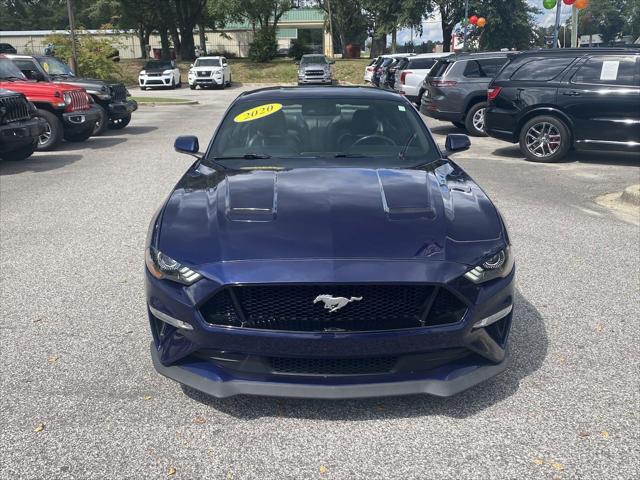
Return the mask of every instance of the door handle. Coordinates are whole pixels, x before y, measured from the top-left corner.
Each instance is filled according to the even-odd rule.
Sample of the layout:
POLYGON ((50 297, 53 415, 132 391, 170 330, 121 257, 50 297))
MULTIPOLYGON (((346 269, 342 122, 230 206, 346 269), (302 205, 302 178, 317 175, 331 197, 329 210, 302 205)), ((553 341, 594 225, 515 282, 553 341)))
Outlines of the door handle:
POLYGON ((568 96, 579 96, 581 93, 578 91, 573 90, 571 91, 567 91, 563 92, 563 95, 568 96))

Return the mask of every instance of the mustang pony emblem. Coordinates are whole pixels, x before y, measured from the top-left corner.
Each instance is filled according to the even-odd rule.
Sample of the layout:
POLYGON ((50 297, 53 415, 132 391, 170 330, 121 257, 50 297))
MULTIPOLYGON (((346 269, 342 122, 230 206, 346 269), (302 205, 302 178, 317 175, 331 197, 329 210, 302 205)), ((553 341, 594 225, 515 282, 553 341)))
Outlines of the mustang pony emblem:
POLYGON ((318 295, 315 299, 313 303, 315 304, 321 301, 324 303, 324 308, 329 310, 331 312, 337 311, 345 306, 349 303, 354 301, 358 301, 362 300, 362 297, 353 297, 349 298, 343 297, 334 297, 330 295, 318 295))

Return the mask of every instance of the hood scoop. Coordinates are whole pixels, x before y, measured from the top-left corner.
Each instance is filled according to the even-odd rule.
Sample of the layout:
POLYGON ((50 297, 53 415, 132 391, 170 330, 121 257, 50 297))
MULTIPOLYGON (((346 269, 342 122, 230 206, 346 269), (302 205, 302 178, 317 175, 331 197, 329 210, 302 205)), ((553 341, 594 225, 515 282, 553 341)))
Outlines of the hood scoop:
POLYGON ((430 181, 428 172, 421 170, 389 170, 381 169, 377 171, 384 211, 390 219, 408 219, 423 218, 432 219, 436 216, 429 186, 430 181))
POLYGON ((226 185, 225 192, 225 214, 230 221, 250 222, 267 222, 275 220, 277 208, 277 176, 275 172, 255 171, 253 172, 227 176, 225 180, 226 185))

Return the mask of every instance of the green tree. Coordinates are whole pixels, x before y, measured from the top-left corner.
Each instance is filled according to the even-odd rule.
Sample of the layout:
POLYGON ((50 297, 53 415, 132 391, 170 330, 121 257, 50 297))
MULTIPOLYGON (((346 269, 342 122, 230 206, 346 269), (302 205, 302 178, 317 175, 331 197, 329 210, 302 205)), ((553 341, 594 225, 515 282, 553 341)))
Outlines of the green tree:
MULTIPOLYGON (((355 44, 364 45, 367 36, 368 26, 368 20, 362 10, 362 0, 331 0, 332 23, 334 34, 334 50, 338 50, 344 54, 347 44, 355 44)), ((328 16, 329 9, 328 0, 319 0, 317 4, 328 16)), ((326 29, 329 29, 327 24, 326 29)))
MULTIPOLYGON (((86 34, 81 34, 76 37, 76 47, 78 62, 78 70, 82 76, 110 80, 120 79, 122 75, 119 65, 110 58, 113 53, 114 47, 110 41, 106 39, 99 39, 94 36, 86 34)), ((69 35, 65 34, 50 35, 46 37, 46 42, 56 45, 56 56, 68 62, 71 57, 71 40, 69 35)))
POLYGON ((525 0, 482 0, 473 14, 487 18, 487 25, 481 29, 479 41, 481 50, 494 51, 503 48, 522 50, 528 49, 536 43, 534 14, 540 13, 538 9, 532 6, 525 0))
POLYGON ((623 9, 620 8, 620 2, 612 0, 592 0, 586 10, 591 16, 594 28, 601 37, 604 44, 609 44, 613 43, 625 28, 625 20, 623 16, 623 9))

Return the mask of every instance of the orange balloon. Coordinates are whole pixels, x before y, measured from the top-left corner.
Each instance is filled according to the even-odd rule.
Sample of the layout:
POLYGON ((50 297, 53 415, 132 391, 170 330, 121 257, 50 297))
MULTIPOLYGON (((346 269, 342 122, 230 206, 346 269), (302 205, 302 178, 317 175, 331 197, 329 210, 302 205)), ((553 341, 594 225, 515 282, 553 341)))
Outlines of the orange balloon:
POLYGON ((586 8, 589 4, 589 0, 577 0, 574 2, 574 6, 578 9, 580 10, 586 8))
POLYGON ((483 17, 479 17, 477 21, 477 26, 480 27, 484 27, 486 24, 486 19, 483 17))

